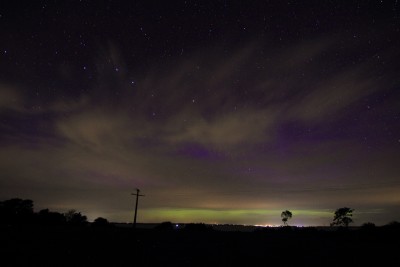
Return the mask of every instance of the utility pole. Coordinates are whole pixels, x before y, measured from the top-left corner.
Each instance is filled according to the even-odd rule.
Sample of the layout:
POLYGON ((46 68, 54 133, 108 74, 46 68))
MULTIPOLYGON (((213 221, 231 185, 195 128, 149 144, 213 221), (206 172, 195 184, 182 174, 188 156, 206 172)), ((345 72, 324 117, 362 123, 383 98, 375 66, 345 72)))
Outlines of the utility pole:
POLYGON ((136 189, 136 193, 132 193, 131 195, 136 195, 136 203, 135 208, 134 221, 133 226, 136 230, 136 226, 137 212, 138 206, 139 196, 145 196, 146 195, 141 195, 140 192, 140 191, 137 187, 136 189))

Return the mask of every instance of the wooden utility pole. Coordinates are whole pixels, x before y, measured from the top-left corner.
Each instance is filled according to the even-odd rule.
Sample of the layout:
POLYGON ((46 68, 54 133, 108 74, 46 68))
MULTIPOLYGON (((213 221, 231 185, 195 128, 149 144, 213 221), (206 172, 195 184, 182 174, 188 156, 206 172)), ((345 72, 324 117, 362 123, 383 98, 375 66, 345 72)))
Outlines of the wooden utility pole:
POLYGON ((136 190, 138 192, 130 194, 132 195, 136 195, 136 202, 135 209, 134 220, 133 227, 136 228, 137 212, 138 206, 139 196, 145 196, 146 195, 141 195, 140 192, 140 191, 137 187, 136 190))

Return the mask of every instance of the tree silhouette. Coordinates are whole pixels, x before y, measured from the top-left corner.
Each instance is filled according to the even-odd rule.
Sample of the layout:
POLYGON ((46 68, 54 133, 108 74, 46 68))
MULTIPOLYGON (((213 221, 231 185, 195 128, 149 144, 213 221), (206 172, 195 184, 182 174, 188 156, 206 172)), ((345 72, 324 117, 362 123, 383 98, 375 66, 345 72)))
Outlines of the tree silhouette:
POLYGON ((29 199, 24 200, 19 198, 14 198, 0 202, 0 219, 1 223, 12 224, 23 224, 30 223, 33 219, 33 201, 29 199))
POLYGON ((87 217, 83 215, 79 212, 76 212, 76 210, 72 209, 68 211, 67 211, 64 215, 66 219, 67 223, 71 224, 72 225, 83 225, 87 224, 87 217))
POLYGON ((282 220, 285 226, 289 225, 288 224, 287 221, 292 218, 292 213, 288 210, 286 210, 282 212, 281 215, 282 220))
POLYGON ((66 220, 65 216, 62 214, 58 212, 53 212, 48 210, 50 209, 42 209, 36 215, 37 221, 39 224, 46 225, 61 225, 65 224, 66 220))
POLYGON ((353 222, 352 218, 349 217, 352 217, 352 212, 355 210, 347 207, 342 207, 344 208, 340 208, 335 211, 334 216, 333 223, 332 221, 331 226, 336 226, 334 225, 348 227, 349 224, 353 222))
POLYGON ((99 227, 105 227, 110 225, 107 219, 106 219, 102 217, 97 217, 99 218, 96 218, 92 224, 92 226, 99 227))

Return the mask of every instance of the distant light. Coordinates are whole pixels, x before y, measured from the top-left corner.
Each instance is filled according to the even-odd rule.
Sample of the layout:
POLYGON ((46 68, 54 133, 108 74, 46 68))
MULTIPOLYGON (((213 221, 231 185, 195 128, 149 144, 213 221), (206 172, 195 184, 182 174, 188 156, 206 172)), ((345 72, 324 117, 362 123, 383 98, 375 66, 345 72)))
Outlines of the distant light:
POLYGON ((180 225, 176 224, 176 228, 180 227, 178 226, 180 225))

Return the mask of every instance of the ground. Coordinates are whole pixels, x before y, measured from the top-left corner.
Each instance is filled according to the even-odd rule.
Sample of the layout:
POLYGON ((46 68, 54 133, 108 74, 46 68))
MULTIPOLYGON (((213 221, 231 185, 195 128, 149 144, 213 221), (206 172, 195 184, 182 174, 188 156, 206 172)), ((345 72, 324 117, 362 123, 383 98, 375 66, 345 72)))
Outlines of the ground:
POLYGON ((399 229, 378 228, 372 229, 344 230, 329 231, 312 228, 273 228, 250 232, 225 232, 212 230, 204 228, 194 228, 190 230, 147 229, 135 230, 127 228, 113 227, 51 227, 25 226, 13 227, 1 226, 2 246, 1 250, 2 266, 90 266, 94 265, 115 266, 264 266, 279 264, 279 266, 382 266, 391 262, 391 266, 399 266, 400 233, 399 229))

